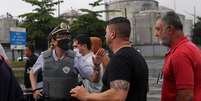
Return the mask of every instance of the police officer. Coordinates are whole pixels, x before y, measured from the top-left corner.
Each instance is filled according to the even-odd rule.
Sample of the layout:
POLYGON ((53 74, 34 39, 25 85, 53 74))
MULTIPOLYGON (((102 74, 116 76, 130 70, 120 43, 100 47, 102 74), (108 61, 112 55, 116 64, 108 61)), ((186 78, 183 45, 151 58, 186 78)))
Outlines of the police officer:
POLYGON ((59 27, 57 27, 51 32, 49 36, 50 36, 51 43, 54 47, 44 52, 43 51, 34 65, 30 73, 30 78, 34 97, 40 96, 44 96, 45 101, 67 101, 72 100, 70 96, 70 94, 68 94, 69 90, 77 84, 77 74, 74 69, 74 52, 71 50, 69 48, 71 40, 70 34, 67 30, 67 26, 66 25, 62 23, 59 27), (37 79, 37 75, 39 71, 42 71, 43 77, 43 94, 39 91, 36 83, 37 79))

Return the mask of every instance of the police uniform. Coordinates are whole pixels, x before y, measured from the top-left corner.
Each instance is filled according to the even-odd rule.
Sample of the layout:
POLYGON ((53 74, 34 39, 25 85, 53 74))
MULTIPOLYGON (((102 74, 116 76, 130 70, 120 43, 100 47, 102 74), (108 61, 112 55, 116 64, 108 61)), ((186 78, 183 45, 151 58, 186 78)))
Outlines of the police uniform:
MULTIPOLYGON (((51 49, 41 53, 41 54, 34 65, 32 69, 33 74, 37 74, 37 72, 42 70, 43 80, 43 91, 44 99, 48 101, 72 101, 76 100, 74 99, 70 96, 70 90, 76 86, 78 81, 77 73, 74 67, 74 53, 72 50, 68 49, 64 49, 65 50, 66 50, 61 58, 56 57, 56 53, 55 49, 51 49)), ((51 36, 61 32, 62 31, 67 31, 66 29, 62 29, 61 27, 53 30, 54 31, 50 33, 51 36)), ((62 43, 68 44, 67 41, 68 43, 70 39, 66 40, 68 41, 64 40, 62 43)), ((64 48, 61 46, 62 49, 64 48)))

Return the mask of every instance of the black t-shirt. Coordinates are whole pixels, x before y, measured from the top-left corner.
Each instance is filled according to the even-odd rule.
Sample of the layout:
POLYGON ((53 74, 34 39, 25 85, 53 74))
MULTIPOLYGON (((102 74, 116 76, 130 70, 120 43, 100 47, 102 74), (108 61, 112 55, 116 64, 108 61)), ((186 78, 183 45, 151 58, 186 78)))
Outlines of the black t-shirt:
MULTIPOLYGON (((28 58, 25 64, 24 78, 24 84, 26 88, 31 88, 31 85, 29 77, 29 73, 31 69, 31 66, 32 68, 35 63, 38 57, 36 55, 32 55, 32 56, 28 58)), ((40 73, 39 74, 37 81, 37 82, 42 81, 42 72, 40 73)))
POLYGON ((137 52, 134 48, 128 47, 124 47, 126 48, 122 48, 111 57, 110 61, 106 70, 103 77, 103 82, 104 86, 103 87, 103 91, 110 89, 110 82, 116 80, 125 80, 129 82, 130 83, 130 87, 126 101, 146 101, 146 97, 148 89, 148 68, 146 63, 144 59, 139 52, 137 52))

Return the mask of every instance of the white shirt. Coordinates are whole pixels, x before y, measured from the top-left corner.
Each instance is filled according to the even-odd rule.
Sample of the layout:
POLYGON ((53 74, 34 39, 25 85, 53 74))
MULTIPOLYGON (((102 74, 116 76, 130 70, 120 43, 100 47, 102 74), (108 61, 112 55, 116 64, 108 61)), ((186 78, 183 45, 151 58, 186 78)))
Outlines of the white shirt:
POLYGON ((86 79, 90 79, 90 77, 93 73, 93 67, 92 69, 93 65, 93 60, 92 59, 93 53, 91 52, 89 53, 84 56, 79 56, 75 57, 75 69, 76 67, 81 77, 86 79))
POLYGON ((101 80, 102 76, 103 72, 103 68, 101 68, 100 79, 100 81, 98 83, 94 83, 89 80, 89 77, 93 74, 94 70, 93 67, 94 69, 94 65, 92 57, 95 55, 91 52, 90 52, 84 56, 81 56, 79 62, 78 60, 78 65, 77 69, 78 67, 80 71, 79 72, 82 78, 86 78, 82 80, 85 87, 86 88, 87 88, 89 92, 99 92, 103 89, 102 88, 103 85, 101 80))

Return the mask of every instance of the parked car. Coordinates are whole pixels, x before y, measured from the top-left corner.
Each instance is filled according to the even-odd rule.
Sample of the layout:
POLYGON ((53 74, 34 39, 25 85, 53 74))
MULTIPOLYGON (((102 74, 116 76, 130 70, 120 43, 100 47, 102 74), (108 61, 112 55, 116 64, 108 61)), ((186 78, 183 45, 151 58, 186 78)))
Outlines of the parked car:
POLYGON ((25 61, 29 58, 24 56, 23 55, 23 60, 21 56, 19 57, 17 57, 17 61, 25 61))

